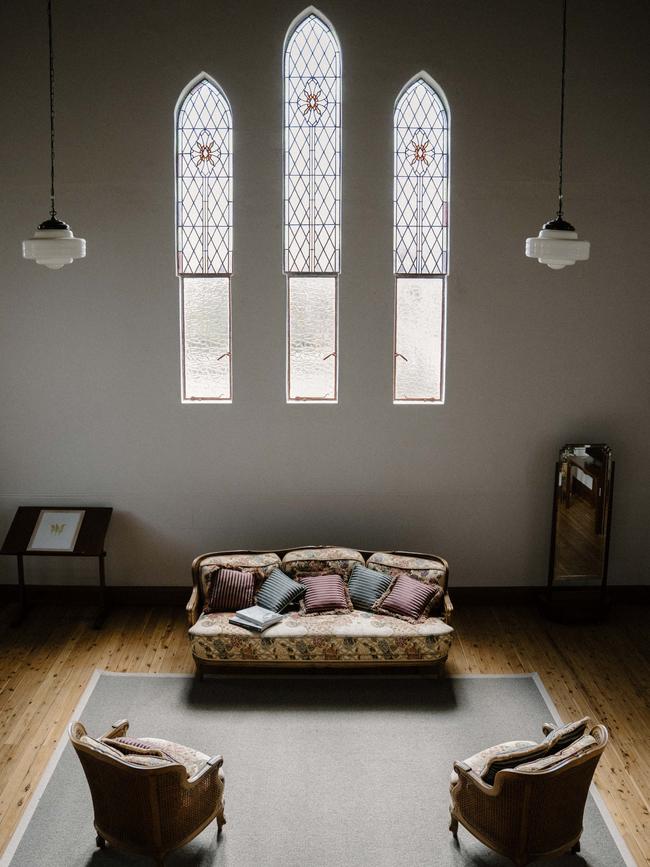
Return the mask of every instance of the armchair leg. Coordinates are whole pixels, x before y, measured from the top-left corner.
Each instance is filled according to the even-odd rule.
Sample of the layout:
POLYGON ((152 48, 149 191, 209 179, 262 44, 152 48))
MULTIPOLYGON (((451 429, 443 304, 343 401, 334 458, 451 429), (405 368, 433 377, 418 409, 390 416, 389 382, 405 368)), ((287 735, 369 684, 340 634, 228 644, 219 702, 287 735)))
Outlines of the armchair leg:
POLYGON ((458 834, 458 826, 459 824, 457 819, 452 815, 450 821, 449 830, 457 840, 458 834))
POLYGON ((580 845, 580 841, 577 841, 572 848, 571 851, 572 854, 576 854, 580 852, 581 847, 580 845))
POLYGON ((217 834, 220 836, 222 832, 223 827, 226 823, 226 819, 223 811, 220 813, 218 813, 216 818, 217 822, 218 830, 217 834))

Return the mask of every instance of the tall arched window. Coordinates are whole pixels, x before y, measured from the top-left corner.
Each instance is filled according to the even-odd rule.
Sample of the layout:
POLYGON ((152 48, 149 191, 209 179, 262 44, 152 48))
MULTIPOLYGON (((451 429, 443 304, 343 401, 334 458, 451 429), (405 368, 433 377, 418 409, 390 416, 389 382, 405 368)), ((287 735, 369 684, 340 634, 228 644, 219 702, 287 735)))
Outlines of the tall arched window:
POLYGON ((232 186, 232 117, 229 102, 218 84, 202 73, 186 87, 179 100, 176 111, 176 176, 177 270, 180 282, 181 352, 181 385, 183 402, 211 402, 228 403, 232 401, 231 370, 232 186))
POLYGON ((444 399, 446 277, 448 273, 448 218, 449 134, 448 111, 444 95, 426 73, 420 73, 405 86, 396 102, 394 114, 394 269, 396 281, 395 295, 393 399, 395 403, 442 403, 444 399))
POLYGON ((338 280, 340 252, 341 59, 339 43, 331 25, 317 11, 309 8, 289 27, 284 52, 284 268, 287 279, 288 318, 287 333, 287 402, 336 402, 338 373, 338 280))

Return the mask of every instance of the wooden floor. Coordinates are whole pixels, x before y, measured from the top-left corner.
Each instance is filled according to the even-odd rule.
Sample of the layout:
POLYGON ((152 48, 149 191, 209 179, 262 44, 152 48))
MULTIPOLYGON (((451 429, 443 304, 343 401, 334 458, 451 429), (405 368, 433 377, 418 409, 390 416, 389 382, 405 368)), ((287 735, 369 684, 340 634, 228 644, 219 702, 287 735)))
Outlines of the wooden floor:
MULTIPOLYGON (((538 672, 564 720, 588 715, 609 727, 611 741, 596 772, 596 784, 639 866, 650 864, 650 652, 647 608, 619 604, 607 624, 583 626, 556 625, 542 620, 535 609, 524 605, 456 607, 454 623, 458 634, 448 664, 449 673, 507 673, 538 672)), ((5 847, 94 669, 130 672, 193 672, 182 609, 133 607, 114 609, 102 631, 93 631, 91 609, 46 606, 34 609, 21 630, 8 628, 13 609, 0 613, 0 853, 5 847)))

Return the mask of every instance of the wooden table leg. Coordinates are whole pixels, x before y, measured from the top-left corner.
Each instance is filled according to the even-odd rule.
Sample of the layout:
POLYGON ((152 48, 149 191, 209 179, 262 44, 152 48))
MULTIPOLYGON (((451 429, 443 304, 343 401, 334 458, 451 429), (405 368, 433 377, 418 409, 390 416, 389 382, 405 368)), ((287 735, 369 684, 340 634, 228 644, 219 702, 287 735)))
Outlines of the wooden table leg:
POLYGON ((12 626, 18 626, 22 621, 26 615, 27 611, 26 591, 24 573, 23 555, 19 554, 17 556, 18 579, 19 599, 19 611, 17 616, 12 623, 12 626))
POLYGON ((105 556, 106 552, 102 552, 98 557, 99 565, 99 610, 94 623, 94 629, 100 629, 107 614, 106 586, 105 579, 105 556))

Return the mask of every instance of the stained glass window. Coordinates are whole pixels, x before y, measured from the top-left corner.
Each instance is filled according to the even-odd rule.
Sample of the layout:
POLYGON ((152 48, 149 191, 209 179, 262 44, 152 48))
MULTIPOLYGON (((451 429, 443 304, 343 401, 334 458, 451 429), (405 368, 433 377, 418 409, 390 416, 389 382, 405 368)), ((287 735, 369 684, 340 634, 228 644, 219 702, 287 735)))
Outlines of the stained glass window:
POLYGON ((444 396, 445 317, 446 279, 448 268, 448 175, 449 135, 448 114, 442 96, 423 74, 408 84, 396 102, 394 117, 394 269, 396 277, 395 305, 394 382, 393 398, 395 403, 442 403, 444 396))
POLYGON ((337 275, 340 269, 340 149, 341 127, 341 60, 339 44, 331 25, 315 11, 309 11, 290 28, 284 54, 284 265, 288 283, 287 401, 337 401, 337 275), (310 275, 319 279, 301 280, 296 275, 310 275))
POLYGON ((202 75, 186 89, 179 103, 176 119, 177 237, 177 268, 181 285, 181 322, 182 400, 186 402, 231 402, 231 324, 230 276, 232 269, 232 117, 228 99, 216 83, 202 75))
POLYGON ((448 197, 447 192, 448 170, 448 127, 447 112, 441 99, 432 86, 421 77, 409 85, 397 101, 394 118, 395 172, 394 195, 394 269, 396 274, 447 274, 448 197))

